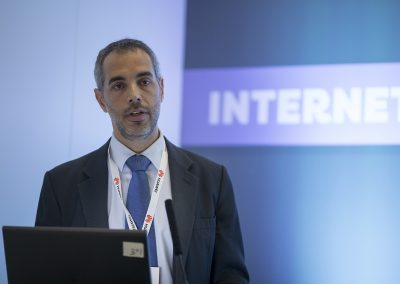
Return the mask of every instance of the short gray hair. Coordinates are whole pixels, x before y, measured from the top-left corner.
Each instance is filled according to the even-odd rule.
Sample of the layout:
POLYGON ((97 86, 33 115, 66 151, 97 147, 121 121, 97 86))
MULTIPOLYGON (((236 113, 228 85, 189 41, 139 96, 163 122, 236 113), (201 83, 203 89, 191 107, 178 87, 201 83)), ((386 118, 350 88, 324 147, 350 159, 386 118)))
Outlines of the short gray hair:
POLYGON ((105 59, 111 52, 115 51, 119 52, 130 51, 134 51, 138 49, 142 50, 150 56, 157 81, 161 80, 161 75, 159 65, 159 63, 155 54, 150 47, 143 42, 139 40, 127 38, 126 39, 122 39, 111 43, 101 50, 100 51, 97 57, 94 70, 94 75, 96 83, 98 89, 102 90, 104 86, 104 82, 105 78, 104 79, 103 64, 105 59))

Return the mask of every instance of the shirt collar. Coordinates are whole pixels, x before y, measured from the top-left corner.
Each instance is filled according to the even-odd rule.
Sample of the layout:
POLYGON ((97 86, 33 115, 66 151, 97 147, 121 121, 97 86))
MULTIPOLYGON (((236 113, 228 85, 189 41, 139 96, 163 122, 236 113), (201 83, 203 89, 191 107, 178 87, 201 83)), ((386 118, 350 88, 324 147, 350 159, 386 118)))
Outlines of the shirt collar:
MULTIPOLYGON (((119 141, 113 133, 111 138, 110 145, 110 154, 112 159, 117 166, 120 172, 122 172, 124 166, 127 159, 133 155, 137 154, 119 141)), ((162 154, 165 146, 165 140, 163 135, 161 131, 158 139, 143 152, 140 154, 147 157, 155 167, 157 170, 160 166, 162 154)))

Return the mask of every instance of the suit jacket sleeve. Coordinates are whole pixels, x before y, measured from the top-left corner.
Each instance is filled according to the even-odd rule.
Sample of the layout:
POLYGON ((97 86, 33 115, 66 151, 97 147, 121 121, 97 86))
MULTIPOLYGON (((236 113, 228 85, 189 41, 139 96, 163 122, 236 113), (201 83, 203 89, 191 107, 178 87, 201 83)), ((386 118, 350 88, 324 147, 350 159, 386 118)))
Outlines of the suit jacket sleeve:
POLYGON ((61 217, 59 205, 56 199, 53 186, 51 180, 49 172, 46 172, 44 178, 40 196, 39 201, 36 218, 35 226, 61 226, 61 217))

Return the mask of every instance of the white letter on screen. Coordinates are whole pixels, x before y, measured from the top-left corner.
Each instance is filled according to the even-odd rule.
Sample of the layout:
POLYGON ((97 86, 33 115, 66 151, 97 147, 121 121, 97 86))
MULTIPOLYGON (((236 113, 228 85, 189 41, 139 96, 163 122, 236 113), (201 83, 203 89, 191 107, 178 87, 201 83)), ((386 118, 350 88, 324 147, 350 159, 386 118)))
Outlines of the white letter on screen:
POLYGON ((251 99, 257 102, 257 123, 260 124, 267 124, 269 120, 269 104, 271 101, 276 99, 276 94, 274 90, 253 90, 251 93, 251 99))
POLYGON ((361 123, 362 107, 362 88, 351 88, 349 96, 343 88, 335 88, 333 91, 333 121, 338 124, 341 124, 345 122, 345 117, 347 117, 351 123, 361 123))
POLYGON ((331 116, 329 112, 331 101, 328 93, 326 90, 319 88, 307 88, 303 90, 303 110, 302 108, 303 123, 307 124, 311 124, 315 122, 321 124, 326 124, 331 122, 331 116))
POLYGON ((300 89, 283 89, 278 91, 278 96, 277 119, 278 124, 300 124, 300 105, 299 101, 301 97, 300 89))
POLYGON ((235 118, 239 124, 248 124, 249 120, 249 91, 240 91, 237 98, 233 92, 229 91, 224 91, 223 118, 223 123, 228 125, 232 124, 235 118))
POLYGON ((218 91, 211 91, 209 97, 209 124, 214 125, 218 125, 220 121, 219 119, 220 117, 220 92, 218 91))
POLYGON ((387 101, 389 93, 388 88, 382 87, 371 87, 365 89, 365 93, 364 116, 364 121, 367 123, 388 123, 388 116, 387 101))

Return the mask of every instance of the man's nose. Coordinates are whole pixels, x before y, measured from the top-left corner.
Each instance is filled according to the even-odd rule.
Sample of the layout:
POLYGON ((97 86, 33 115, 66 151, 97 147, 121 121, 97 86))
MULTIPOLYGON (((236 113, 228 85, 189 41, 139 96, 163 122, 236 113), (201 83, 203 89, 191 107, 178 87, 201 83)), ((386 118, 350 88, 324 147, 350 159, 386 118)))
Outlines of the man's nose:
POLYGON ((135 103, 141 102, 142 101, 142 97, 140 89, 136 84, 130 84, 128 92, 128 101, 130 104, 135 103))

